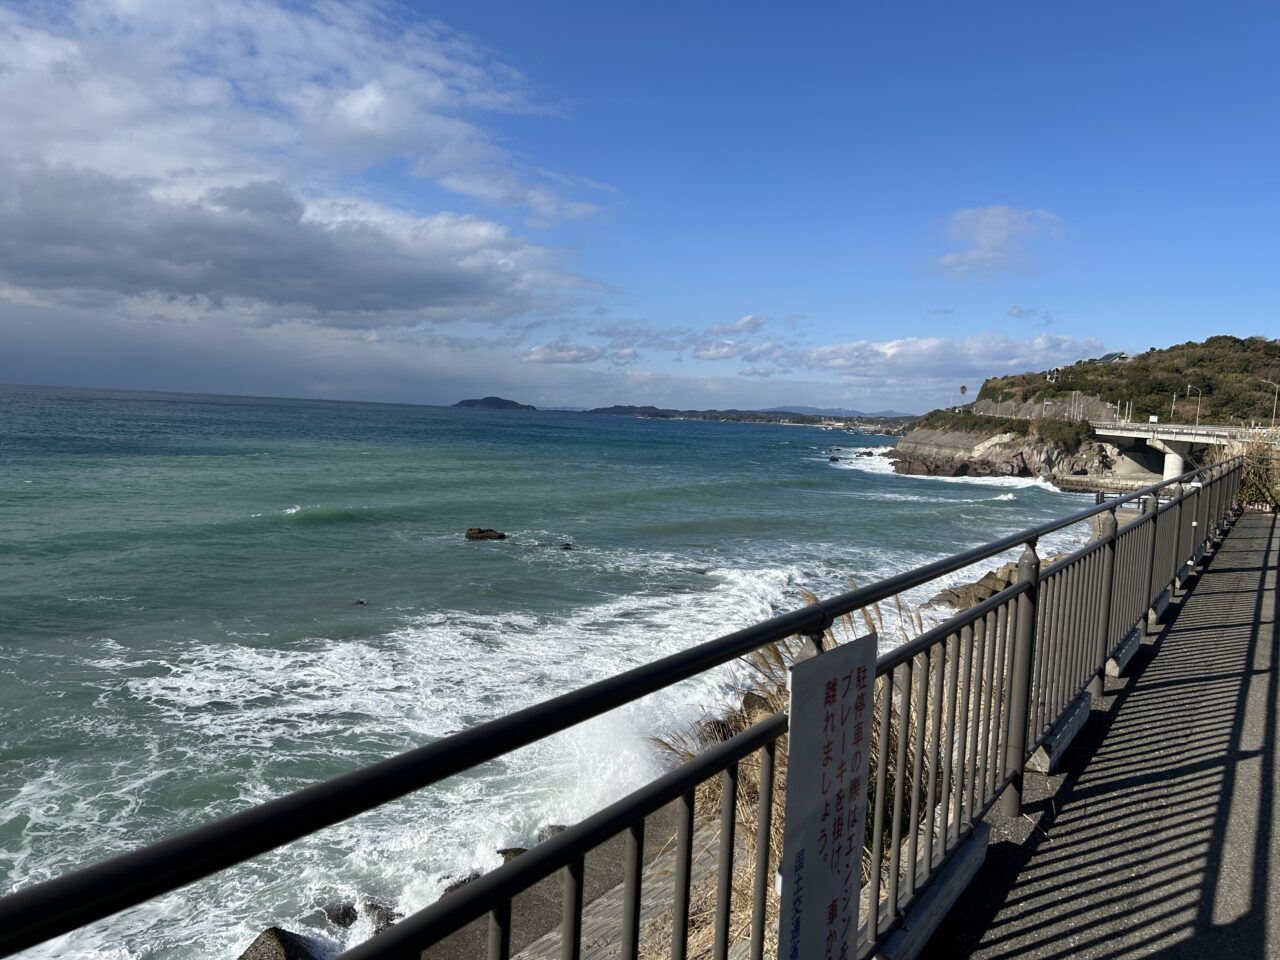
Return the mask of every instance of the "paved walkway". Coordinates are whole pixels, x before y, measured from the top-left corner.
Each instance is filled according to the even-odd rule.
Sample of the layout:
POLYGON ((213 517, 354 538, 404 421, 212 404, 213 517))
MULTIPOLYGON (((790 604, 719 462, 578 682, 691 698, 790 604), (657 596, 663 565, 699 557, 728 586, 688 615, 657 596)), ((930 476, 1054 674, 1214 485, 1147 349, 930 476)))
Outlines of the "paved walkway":
POLYGON ((924 957, 1025 958, 1280 958, 1280 775, 1276 760, 1280 731, 1280 629, 1277 625, 1277 567, 1280 562, 1280 519, 1269 514, 1245 513, 1171 615, 1172 621, 1136 655, 1129 678, 1108 682, 1108 691, 1068 756, 1065 775, 1033 778, 1026 817, 998 822, 986 866, 924 951, 924 957))

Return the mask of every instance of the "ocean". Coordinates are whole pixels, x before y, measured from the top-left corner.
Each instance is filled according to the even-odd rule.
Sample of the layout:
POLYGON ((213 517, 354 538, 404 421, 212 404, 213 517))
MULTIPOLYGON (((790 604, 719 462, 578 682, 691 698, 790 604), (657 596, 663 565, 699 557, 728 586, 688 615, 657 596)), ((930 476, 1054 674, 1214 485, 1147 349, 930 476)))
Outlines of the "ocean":
MULTIPOLYGON (((855 457, 893 440, 806 427, 315 401, 0 386, 0 890, 15 890, 372 762, 801 605, 803 589, 826 595, 875 580, 1069 512, 1091 501, 1033 480, 901 478, 882 457, 855 457), (503 541, 465 542, 472 525, 506 531, 503 541)), ((409 913, 432 902, 450 879, 499 865, 498 848, 530 845, 541 826, 574 822, 665 769, 651 736, 686 726, 724 698, 723 671, 679 685, 493 763, 22 955, 27 957, 231 960, 273 922, 327 939, 336 951, 372 934, 364 919, 348 931, 327 924, 317 907, 340 898, 378 897, 409 913)), ((1048 538, 1046 552, 1083 542, 1075 531, 1048 538)))

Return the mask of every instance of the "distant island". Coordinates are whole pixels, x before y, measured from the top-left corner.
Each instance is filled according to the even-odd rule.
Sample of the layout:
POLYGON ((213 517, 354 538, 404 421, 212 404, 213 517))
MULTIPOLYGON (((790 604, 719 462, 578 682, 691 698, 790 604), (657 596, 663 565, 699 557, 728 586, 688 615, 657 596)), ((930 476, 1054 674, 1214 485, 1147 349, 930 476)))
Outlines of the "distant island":
POLYGON ((494 396, 475 399, 467 399, 457 402, 452 406, 501 410, 511 410, 534 411, 538 408, 534 406, 522 404, 506 399, 494 396))

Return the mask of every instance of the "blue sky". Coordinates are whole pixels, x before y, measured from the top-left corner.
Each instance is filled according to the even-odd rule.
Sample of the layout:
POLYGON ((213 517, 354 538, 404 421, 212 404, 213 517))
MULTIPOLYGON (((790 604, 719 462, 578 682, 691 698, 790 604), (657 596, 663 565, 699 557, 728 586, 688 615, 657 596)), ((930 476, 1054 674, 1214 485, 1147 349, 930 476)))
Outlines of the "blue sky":
POLYGON ((285 6, 251 0, 187 4, 143 1, 0 6, 0 380, 449 403, 465 395, 494 392, 542 405, 626 403, 754 407, 786 403, 920 410, 947 402, 957 385, 1118 348, 1133 351, 1219 333, 1278 335, 1278 131, 1280 10, 1264 3, 805 5, 440 3, 285 6))

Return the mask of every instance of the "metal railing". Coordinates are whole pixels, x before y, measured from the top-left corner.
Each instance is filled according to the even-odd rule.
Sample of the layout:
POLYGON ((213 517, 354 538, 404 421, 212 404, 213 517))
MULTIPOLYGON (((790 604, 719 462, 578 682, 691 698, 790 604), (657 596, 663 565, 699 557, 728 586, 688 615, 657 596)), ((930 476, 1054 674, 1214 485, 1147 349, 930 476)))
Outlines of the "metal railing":
MULTIPOLYGON (((837 619, 1021 546, 1015 582, 877 659, 863 871, 861 958, 881 945, 959 846, 996 802, 1006 815, 1019 812, 1026 760, 1080 694, 1099 687, 1106 661, 1147 618, 1151 606, 1194 563, 1231 521, 1243 465, 1237 458, 1124 496, 725 636, 345 775, 0 899, 0 956, 5 956, 96 921, 486 762, 687 678, 798 635, 821 638, 837 619), (1043 568, 1035 547, 1044 536, 1093 518, 1099 527, 1091 543, 1043 568), (1116 509, 1136 499, 1146 504, 1140 515, 1118 527, 1116 509)), ((761 959, 774 917, 768 898, 778 852, 770 847, 778 741, 788 731, 785 713, 769 717, 347 952, 340 960, 407 959, 487 914, 490 960, 510 957, 512 899, 557 870, 563 874, 562 958, 581 957, 584 857, 606 840, 625 832, 624 895, 619 939, 624 959, 639 955, 645 818, 672 802, 677 809, 676 862, 670 889, 673 959, 686 957, 697 790, 719 777, 718 837, 735 838, 740 798, 755 802, 755 852, 746 887, 751 893, 748 941, 752 960, 761 959), (750 761, 754 797, 739 797, 739 764, 750 761)), ((719 842, 712 955, 721 960, 729 955, 731 911, 746 912, 747 904, 733 904, 735 842, 719 842)))

